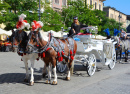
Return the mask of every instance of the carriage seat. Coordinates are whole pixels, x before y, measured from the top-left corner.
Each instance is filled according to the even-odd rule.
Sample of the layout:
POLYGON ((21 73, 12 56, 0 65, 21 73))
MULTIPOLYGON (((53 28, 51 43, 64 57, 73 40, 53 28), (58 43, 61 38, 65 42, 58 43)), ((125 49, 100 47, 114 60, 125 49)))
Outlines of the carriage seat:
POLYGON ((80 52, 78 53, 85 52, 85 50, 88 48, 84 46, 83 42, 81 42, 79 38, 74 38, 75 42, 76 40, 77 46, 77 53, 80 52))

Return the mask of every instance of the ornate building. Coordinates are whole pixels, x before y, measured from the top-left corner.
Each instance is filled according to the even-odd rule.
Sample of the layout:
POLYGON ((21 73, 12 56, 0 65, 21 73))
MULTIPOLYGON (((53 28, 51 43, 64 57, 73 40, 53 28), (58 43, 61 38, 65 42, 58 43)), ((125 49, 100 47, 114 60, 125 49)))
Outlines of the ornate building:
POLYGON ((106 7, 105 8, 104 6, 103 11, 107 13, 107 15, 106 16, 110 18, 114 19, 119 22, 119 20, 122 24, 123 22, 123 27, 126 28, 126 23, 127 15, 119 11, 112 7, 108 6, 106 7))
MULTIPOLYGON (((47 2, 50 2, 50 5, 54 10, 62 10, 62 9, 64 6, 67 6, 67 0, 47 0, 47 2)), ((94 7, 93 7, 93 11, 94 9, 98 9, 103 11, 103 1, 106 1, 106 0, 86 0, 86 1, 84 0, 82 0, 86 2, 87 5, 93 5, 94 7)), ((74 1, 74 0, 71 0, 74 1)), ((76 1, 76 0, 75 0, 76 1)))
POLYGON ((102 10, 103 12, 103 5, 104 7, 103 1, 107 1, 105 0, 86 0, 86 4, 95 6, 92 8, 95 9, 102 10))

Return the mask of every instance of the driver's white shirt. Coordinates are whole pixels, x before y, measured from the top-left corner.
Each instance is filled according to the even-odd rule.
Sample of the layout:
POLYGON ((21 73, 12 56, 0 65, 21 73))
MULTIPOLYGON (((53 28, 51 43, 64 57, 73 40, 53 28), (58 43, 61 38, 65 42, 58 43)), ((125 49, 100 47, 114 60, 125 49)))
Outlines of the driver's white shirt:
POLYGON ((121 36, 124 37, 126 36, 125 32, 121 32, 121 36))

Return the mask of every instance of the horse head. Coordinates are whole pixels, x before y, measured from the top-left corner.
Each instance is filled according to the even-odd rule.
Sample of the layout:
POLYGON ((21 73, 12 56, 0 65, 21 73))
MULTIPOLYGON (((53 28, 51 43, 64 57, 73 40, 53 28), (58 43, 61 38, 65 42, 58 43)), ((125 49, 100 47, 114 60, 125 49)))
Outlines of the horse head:
POLYGON ((24 46, 26 46, 26 41, 28 40, 26 32, 25 32, 21 30, 17 30, 13 32, 10 38, 10 43, 11 41, 13 51, 16 51, 17 47, 18 49, 20 45, 21 47, 21 45, 24 46))
POLYGON ((28 51, 31 53, 34 51, 36 51, 36 50, 39 46, 40 41, 39 43, 39 36, 38 38, 39 34, 38 33, 40 32, 35 31, 31 31, 29 34, 28 38, 29 36, 29 38, 27 46, 28 51))

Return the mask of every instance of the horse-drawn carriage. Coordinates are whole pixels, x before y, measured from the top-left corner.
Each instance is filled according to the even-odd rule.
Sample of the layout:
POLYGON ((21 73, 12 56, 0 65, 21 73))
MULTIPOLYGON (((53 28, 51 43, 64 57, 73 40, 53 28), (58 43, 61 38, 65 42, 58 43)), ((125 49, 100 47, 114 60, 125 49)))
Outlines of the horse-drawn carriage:
MULTIPOLYGON (((98 39, 95 38, 97 37, 90 34, 86 34, 88 35, 75 35, 74 38, 77 44, 77 51, 75 57, 74 62, 79 62, 85 66, 86 66, 86 70, 88 75, 91 76, 95 73, 96 67, 98 63, 97 64, 97 60, 104 65, 106 65, 110 68, 108 69, 113 69, 115 65, 116 60, 116 56, 115 47, 116 41, 109 39, 102 40, 98 39)), ((66 68, 66 64, 63 62, 57 62, 57 70, 60 72, 64 72, 66 68)))

